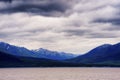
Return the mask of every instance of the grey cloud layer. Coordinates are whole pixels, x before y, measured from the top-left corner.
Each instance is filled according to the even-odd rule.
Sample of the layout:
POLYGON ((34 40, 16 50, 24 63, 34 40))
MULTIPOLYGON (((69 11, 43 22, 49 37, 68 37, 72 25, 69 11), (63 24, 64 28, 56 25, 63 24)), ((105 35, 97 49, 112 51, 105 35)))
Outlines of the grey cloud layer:
POLYGON ((30 48, 30 49, 37 48, 41 47, 50 49, 77 53, 86 52, 96 46, 106 43, 114 43, 119 42, 120 38, 120 26, 119 28, 120 22, 120 11, 119 9, 120 1, 116 0, 64 0, 14 0, 0 0, 0 29, 0 41, 4 41, 12 43, 16 45, 21 45, 30 48), (29 13, 33 13, 34 15, 29 14, 29 13), (33 42, 29 44, 28 43, 28 42, 33 42), (85 45, 88 44, 90 45, 85 45))

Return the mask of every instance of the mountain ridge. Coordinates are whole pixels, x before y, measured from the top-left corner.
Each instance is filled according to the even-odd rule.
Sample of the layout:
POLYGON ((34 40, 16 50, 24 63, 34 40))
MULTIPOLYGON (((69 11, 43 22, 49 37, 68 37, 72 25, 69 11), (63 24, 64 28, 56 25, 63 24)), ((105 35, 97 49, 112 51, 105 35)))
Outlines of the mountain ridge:
POLYGON ((8 44, 9 43, 0 42, 0 51, 8 53, 12 55, 26 57, 42 58, 44 58, 56 60, 63 60, 72 58, 78 56, 73 54, 68 53, 53 51, 52 51, 45 49, 41 48, 37 51, 38 50, 30 50, 24 47, 20 47, 8 44))
POLYGON ((87 53, 81 56, 79 56, 75 58, 71 59, 71 61, 81 63, 101 63, 110 62, 108 63, 112 62, 111 63, 116 61, 120 62, 120 43, 118 43, 113 45, 109 44, 105 44, 97 47, 93 49, 87 53))
POLYGON ((43 57, 41 58, 46 58, 56 60, 63 60, 73 58, 77 56, 77 55, 69 53, 62 52, 47 50, 49 49, 38 48, 40 49, 35 50, 31 50, 34 52, 38 54, 41 54, 39 55, 43 57), (52 54, 52 55, 51 56, 51 54, 52 54))
POLYGON ((62 52, 52 51, 45 49, 41 48, 36 50, 33 50, 31 51, 23 47, 19 47, 12 45, 10 45, 6 43, 0 42, 0 67, 120 67, 120 43, 114 44, 115 45, 108 44, 104 44, 97 47, 91 50, 87 53, 82 55, 80 55, 76 57, 68 59, 62 59, 60 56, 61 53, 63 58, 67 53, 62 52), (44 57, 42 56, 43 54, 46 55, 47 53, 48 57, 44 57), (48 55, 48 53, 51 54, 53 53, 54 54, 52 58, 51 55, 48 55), (55 56, 59 56, 60 59, 56 59, 57 57, 55 56), (41 51, 41 55, 40 53, 41 51))

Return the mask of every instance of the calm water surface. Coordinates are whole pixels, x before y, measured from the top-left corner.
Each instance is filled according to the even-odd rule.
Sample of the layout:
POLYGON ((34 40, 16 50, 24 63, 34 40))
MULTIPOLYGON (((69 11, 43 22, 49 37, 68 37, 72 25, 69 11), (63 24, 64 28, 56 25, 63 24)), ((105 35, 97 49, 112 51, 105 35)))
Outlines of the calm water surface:
POLYGON ((0 71, 0 80, 120 80, 120 68, 1 68, 0 71))

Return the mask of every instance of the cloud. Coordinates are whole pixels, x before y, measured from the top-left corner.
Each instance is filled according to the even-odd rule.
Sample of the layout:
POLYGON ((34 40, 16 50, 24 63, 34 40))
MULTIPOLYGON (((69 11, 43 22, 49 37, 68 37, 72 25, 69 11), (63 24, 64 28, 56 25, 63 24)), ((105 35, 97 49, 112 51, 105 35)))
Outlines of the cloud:
POLYGON ((5 2, 12 2, 12 0, 0 0, 0 1, 5 2))
POLYGON ((114 25, 120 25, 120 18, 114 18, 112 19, 98 19, 94 20, 94 22, 101 23, 110 23, 114 25))
POLYGON ((106 1, 98 0, 69 0, 23 0, 17 1, 19 0, 13 0, 11 1, 7 0, 5 1, 1 0, 0 4, 0 41, 4 41, 15 45, 22 46, 26 47, 30 49, 42 48, 46 48, 51 50, 55 50, 74 53, 84 53, 97 46, 102 44, 109 43, 115 43, 119 42, 120 38, 119 15, 120 10, 119 9, 119 1, 117 0, 104 0, 106 1))
POLYGON ((70 0, 4 0, 6 1, 2 0, 2 8, 0 8, 0 12, 3 13, 9 13, 24 12, 36 14, 47 16, 60 16, 65 14, 70 7, 71 9, 71 2, 68 1, 70 0))
POLYGON ((94 38, 92 39, 97 38, 117 38, 118 36, 118 35, 110 33, 90 33, 90 35, 88 35, 88 38, 94 38))

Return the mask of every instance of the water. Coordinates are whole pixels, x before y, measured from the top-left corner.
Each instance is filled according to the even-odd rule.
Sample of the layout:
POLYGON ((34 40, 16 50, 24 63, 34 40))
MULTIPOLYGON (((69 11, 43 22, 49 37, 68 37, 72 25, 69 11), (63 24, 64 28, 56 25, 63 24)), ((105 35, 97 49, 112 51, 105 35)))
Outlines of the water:
POLYGON ((0 80, 119 80, 120 78, 120 68, 1 68, 0 71, 0 80))

